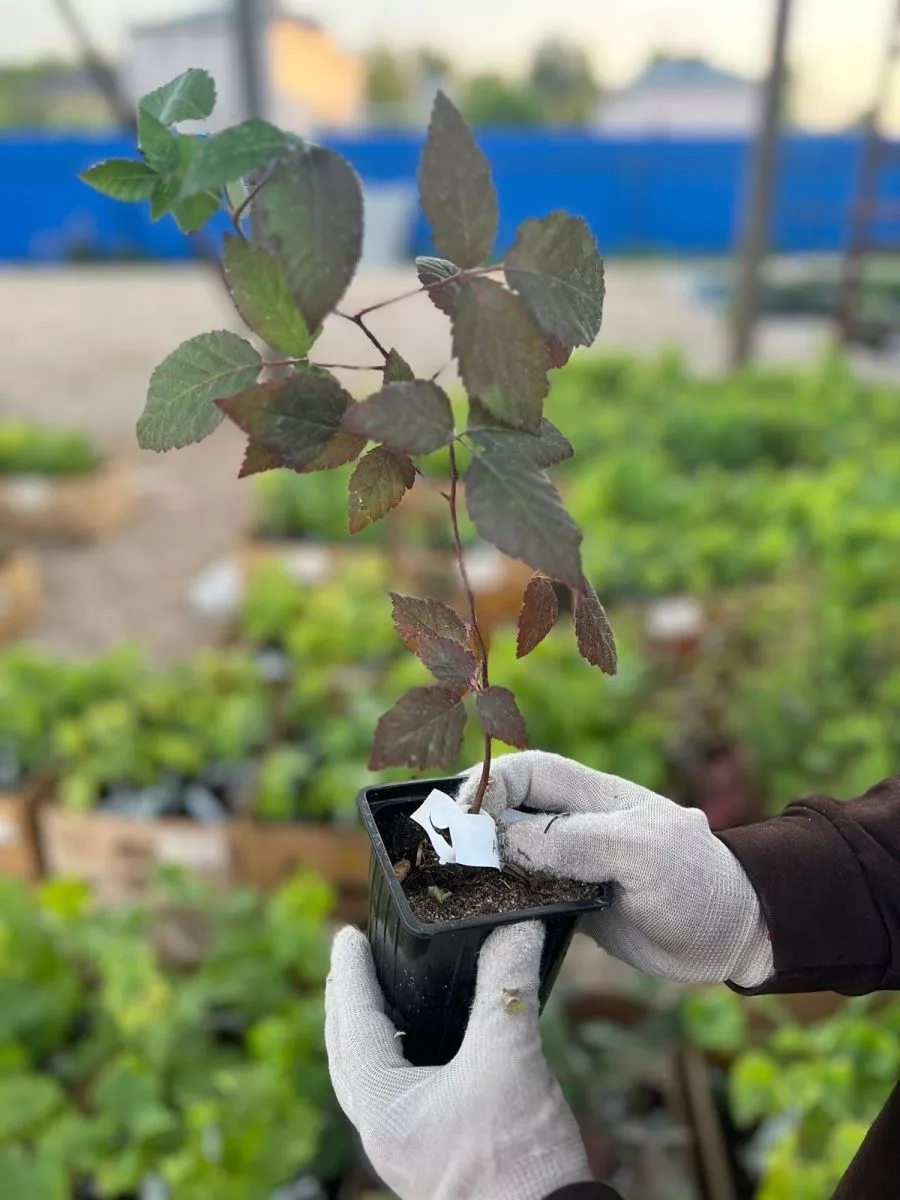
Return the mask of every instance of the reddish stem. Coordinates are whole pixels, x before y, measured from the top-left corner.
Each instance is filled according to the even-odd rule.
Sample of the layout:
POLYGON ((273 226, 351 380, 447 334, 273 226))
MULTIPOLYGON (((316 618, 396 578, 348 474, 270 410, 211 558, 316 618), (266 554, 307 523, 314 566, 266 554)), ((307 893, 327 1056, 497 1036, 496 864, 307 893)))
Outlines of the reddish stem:
POLYGON ((367 310, 363 310, 362 312, 354 315, 342 312, 337 312, 336 315, 345 319, 358 326, 358 327, 379 352, 385 361, 387 361, 389 354, 387 350, 369 328, 365 324, 362 318, 367 310))
MULTIPOLYGON (((477 641, 481 657, 481 685, 484 690, 489 686, 488 650, 480 628, 474 595, 466 568, 459 526, 457 500, 459 477, 456 459, 455 444, 451 443, 449 448, 450 468, 450 487, 449 500, 455 552, 457 563, 468 604, 472 627, 477 641)), ((470 811, 474 814, 480 811, 490 776, 492 749, 492 738, 486 731, 482 775, 470 811)))
POLYGON ((504 269, 502 264, 497 264, 492 266, 464 269, 449 277, 436 280, 430 284, 425 284, 394 297, 367 306, 358 311, 351 319, 355 320, 368 314, 390 305, 426 292, 440 288, 449 284, 458 284, 472 278, 490 274, 504 269))

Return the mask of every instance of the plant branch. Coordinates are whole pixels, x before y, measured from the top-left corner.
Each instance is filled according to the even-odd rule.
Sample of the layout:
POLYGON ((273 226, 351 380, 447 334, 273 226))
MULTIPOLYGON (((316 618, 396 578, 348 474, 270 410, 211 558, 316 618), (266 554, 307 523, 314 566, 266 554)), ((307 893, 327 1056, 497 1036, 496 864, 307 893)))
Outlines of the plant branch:
POLYGON ((364 334, 380 353, 386 362, 390 354, 387 350, 373 333, 365 324, 363 319, 364 312, 369 310, 364 310, 363 313, 351 314, 338 311, 336 315, 356 325, 364 334))
POLYGON ((231 220, 236 232, 240 237, 245 238, 244 232, 241 226, 241 221, 247 210, 269 178, 271 171, 267 171, 247 192, 243 199, 230 213, 231 220))
MULTIPOLYGON (((450 509, 455 553, 459 571, 468 604, 472 627, 481 656, 481 686, 486 689, 489 685, 488 650, 479 624, 474 594, 467 571, 459 526, 458 511, 458 489, 459 477, 455 449, 455 445, 452 441, 449 448, 450 472, 450 490, 448 498, 450 509)), ((482 774, 470 812, 477 814, 480 810, 490 777, 492 741, 490 734, 486 733, 482 774)))
POLYGON ((355 320, 365 316, 372 312, 409 298, 452 284, 458 284, 477 277, 503 270, 503 264, 497 264, 492 266, 466 269, 446 278, 439 279, 391 298, 367 306, 358 311, 351 319, 355 320))

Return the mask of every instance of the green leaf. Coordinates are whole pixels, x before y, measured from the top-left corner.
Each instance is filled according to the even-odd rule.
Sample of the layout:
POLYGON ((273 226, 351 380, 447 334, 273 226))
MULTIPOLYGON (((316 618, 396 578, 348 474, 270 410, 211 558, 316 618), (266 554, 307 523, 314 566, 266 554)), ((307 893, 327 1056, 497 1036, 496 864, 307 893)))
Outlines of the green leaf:
POLYGON ((558 493, 544 473, 525 457, 514 453, 501 454, 485 450, 473 457, 466 478, 466 498, 469 514, 479 534, 511 557, 519 559, 554 579, 578 588, 582 581, 580 546, 583 537, 563 505, 558 493))
MULTIPOLYGON (((174 148, 177 160, 174 166, 166 170, 162 170, 155 189, 151 197, 151 218, 155 221, 160 219, 177 204, 183 178, 199 145, 198 139, 164 131, 174 148)), ((193 206, 185 211, 186 221, 198 214, 198 210, 193 206)))
POLYGON ((463 285, 453 316, 453 346, 464 385, 469 395, 478 398, 494 417, 514 428, 537 431, 541 424, 543 401, 549 389, 546 354, 541 335, 520 298, 492 279, 477 278, 463 285))
POLYGON ((418 278, 423 285, 429 288, 427 293, 432 303, 441 311, 447 315, 452 315, 459 294, 460 286, 458 282, 449 282, 443 286, 431 286, 443 280, 451 280, 460 270, 456 264, 445 259, 428 256, 420 256, 415 259, 418 278))
POLYGON ((551 581, 540 575, 534 575, 527 585, 523 599, 523 603, 518 622, 516 658, 523 658, 538 646, 554 627, 559 617, 558 597, 551 581))
POLYGON ((616 674, 618 662, 614 636, 604 609, 593 587, 585 581, 578 590, 573 588, 576 639, 579 651, 583 658, 592 665, 597 666, 605 673, 611 676, 616 674))
POLYGON ((572 445, 558 428, 544 417, 541 422, 539 432, 534 434, 498 426, 476 399, 470 402, 470 424, 467 434, 475 441, 486 449, 501 453, 509 451, 525 455, 540 468, 548 468, 573 456, 574 452, 572 445))
POLYGON ((179 168, 180 158, 177 136, 151 114, 143 109, 138 110, 138 141, 139 147, 151 167, 163 175, 171 174, 179 168))
POLYGON ((36 1128, 61 1109, 65 1103, 65 1096, 58 1082, 50 1076, 34 1074, 15 1074, 0 1077, 0 1143, 16 1138, 23 1138, 35 1132, 36 1128))
POLYGON ((411 368, 393 347, 389 352, 385 364, 383 374, 383 382, 387 384, 393 382, 413 382, 415 375, 411 368))
POLYGON ((367 453, 354 470, 349 481, 349 529, 351 534, 355 534, 386 515, 398 505, 415 480, 415 468, 411 460, 385 446, 378 446, 367 453))
POLYGON ((218 407, 256 443, 271 454, 281 466, 300 471, 310 468, 323 454, 331 441, 340 432, 342 416, 353 400, 332 376, 317 372, 298 372, 286 378, 258 384, 218 401, 218 407))
POLYGON ((419 188, 422 207, 430 223, 434 242, 443 255, 464 268, 476 267, 490 254, 498 228, 498 205, 489 162, 479 147, 460 113, 442 91, 437 93, 419 171, 419 188))
POLYGON ((158 175, 147 163, 139 160, 109 159, 90 167, 79 176, 82 180, 97 191, 118 200, 130 202, 139 202, 150 198, 158 180, 158 175))
POLYGON ((490 686, 476 696, 476 707, 484 729, 487 734, 517 748, 524 749, 527 745, 527 732, 524 720, 517 706, 513 693, 504 687, 490 686))
POLYGON ((253 205, 263 241, 279 261, 293 295, 311 330, 315 330, 341 299, 354 273, 362 250, 363 210, 361 187, 355 172, 340 155, 319 146, 302 146, 291 149, 277 163, 253 205))
POLYGON ((527 220, 520 227, 515 241, 505 259, 506 278, 510 286, 521 295, 531 314, 544 333, 557 339, 565 347, 592 344, 600 330, 605 287, 603 262, 588 226, 582 218, 555 212, 544 218, 527 220))
POLYGON ((220 201, 218 197, 204 193, 186 198, 175 203, 172 209, 173 216, 180 230, 185 233, 191 233, 203 227, 218 211, 220 207, 220 201))
POLYGON ((212 113, 216 99, 215 83, 210 73, 202 69, 190 68, 168 83, 142 97, 139 102, 139 110, 147 113, 165 127, 187 120, 203 120, 212 113))
POLYGON ((458 756, 461 748, 466 718, 466 713, 460 690, 434 685, 412 689, 379 719, 369 766, 372 771, 392 766, 406 766, 420 770, 429 767, 448 768, 458 756))
POLYGON ((428 454, 450 443, 454 435, 454 419, 449 399, 444 391, 434 382, 421 380, 388 384, 372 397, 354 406, 347 413, 344 423, 347 430, 362 436, 385 443, 393 449, 408 454, 428 454))
POLYGON ((151 377, 145 409, 136 427, 141 448, 162 451, 200 441, 215 429, 222 420, 222 414, 211 401, 236 394, 255 383, 263 362, 252 344, 229 331, 217 331, 196 336, 183 343, 158 366, 151 377))
POLYGON ((477 662, 471 650, 461 645, 453 638, 423 633, 417 640, 414 652, 433 675, 441 682, 468 691, 473 687, 477 669, 477 662))
POLYGON ((288 144, 287 134, 265 120, 249 120, 224 130, 201 142, 184 182, 182 190, 183 194, 218 190, 248 173, 262 168, 284 151, 288 144))
POLYGON ((440 601, 430 598, 420 598, 391 593, 393 622, 397 631, 409 649, 416 653, 420 638, 434 636, 452 639, 461 646, 468 646, 468 630, 466 624, 456 611, 440 601))
POLYGON ((235 304, 247 325, 269 344, 291 357, 306 357, 312 344, 308 327, 293 298, 278 262, 267 250, 240 237, 225 235, 224 264, 226 276, 235 304))

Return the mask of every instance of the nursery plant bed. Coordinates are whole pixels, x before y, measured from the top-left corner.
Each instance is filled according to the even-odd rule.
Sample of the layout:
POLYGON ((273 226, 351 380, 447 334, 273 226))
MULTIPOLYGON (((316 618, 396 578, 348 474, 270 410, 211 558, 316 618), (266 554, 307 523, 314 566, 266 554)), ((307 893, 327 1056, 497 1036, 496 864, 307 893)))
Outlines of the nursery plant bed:
POLYGON ((165 865, 176 865, 213 887, 225 890, 234 884, 233 856, 230 823, 206 825, 179 818, 141 821, 102 812, 74 813, 49 804, 38 812, 38 826, 40 843, 47 874, 51 876, 74 876, 90 884, 100 902, 111 905, 144 901, 152 895, 156 869, 165 865))
POLYGON ((129 474, 122 464, 110 460, 84 476, 0 475, 0 527, 17 537, 67 541, 90 540, 112 533, 126 521, 134 509, 136 498, 129 474))
POLYGON ((368 836, 362 829, 310 822, 269 822, 239 819, 232 827, 235 873, 238 881, 266 891, 275 890, 299 869, 313 870, 333 884, 338 894, 338 915, 344 919, 355 920, 365 917, 369 869, 370 847, 368 836))
MULTIPOLYGON (((580 914, 608 907, 607 890, 602 884, 573 899, 545 902, 537 897, 530 907, 509 908, 504 911, 483 911, 494 900, 488 899, 481 911, 450 920, 421 920, 416 914, 394 870, 394 861, 386 843, 391 823, 415 810, 435 787, 452 795, 462 780, 455 778, 394 784, 362 789, 357 800, 372 848, 368 933, 379 980, 386 996, 388 1016, 404 1034, 404 1054, 418 1065, 442 1064, 452 1058, 462 1042, 475 989, 478 956, 482 945, 493 929, 501 925, 535 919, 542 920, 546 928, 539 992, 541 1006, 546 1002, 563 960, 580 914)), ((461 875, 493 876, 481 899, 504 892, 500 871, 465 868, 449 868, 461 875)))
POLYGON ((0 643, 14 639, 30 627, 36 620, 39 614, 42 600, 42 589, 39 568, 35 559, 25 551, 12 551, 4 557, 0 555, 0 643))
POLYGON ((36 829, 36 815, 38 806, 49 793, 49 782, 45 778, 27 781, 14 791, 0 791, 0 875, 31 883, 38 881, 42 876, 42 866, 36 829))

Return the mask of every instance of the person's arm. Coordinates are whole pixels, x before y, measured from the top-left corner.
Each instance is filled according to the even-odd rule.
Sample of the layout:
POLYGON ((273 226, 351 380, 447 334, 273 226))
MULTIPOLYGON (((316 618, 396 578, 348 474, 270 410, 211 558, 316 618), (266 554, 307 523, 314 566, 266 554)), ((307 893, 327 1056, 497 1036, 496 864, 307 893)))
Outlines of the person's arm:
POLYGON ((857 801, 842 803, 824 796, 792 802, 781 816, 718 834, 741 864, 757 893, 772 942, 775 974, 752 991, 779 992, 831 990, 853 995, 900 987, 900 776, 878 784, 857 801))

